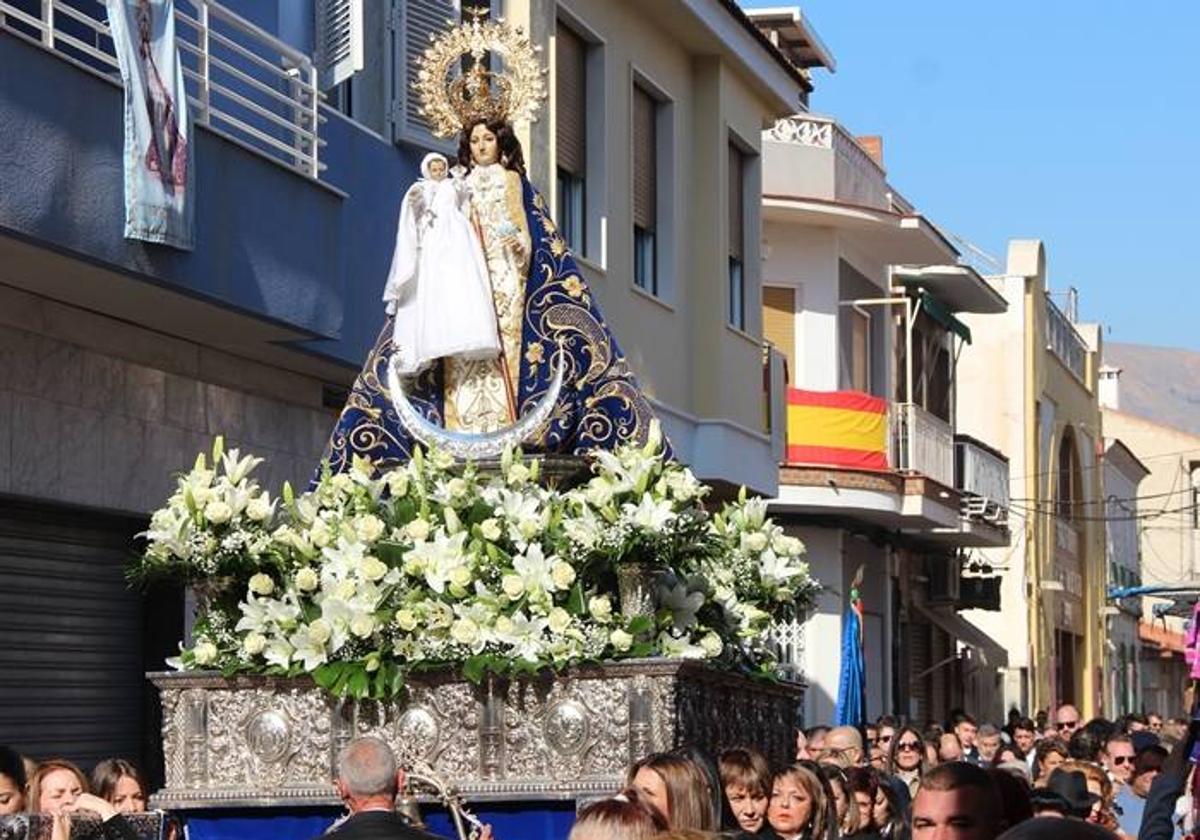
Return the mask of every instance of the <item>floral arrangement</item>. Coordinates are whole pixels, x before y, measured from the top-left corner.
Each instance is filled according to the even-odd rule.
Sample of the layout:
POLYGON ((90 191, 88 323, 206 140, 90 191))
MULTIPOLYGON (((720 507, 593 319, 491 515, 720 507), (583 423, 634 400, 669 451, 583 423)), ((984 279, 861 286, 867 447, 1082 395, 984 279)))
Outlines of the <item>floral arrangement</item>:
POLYGON ((708 491, 685 466, 665 459, 657 427, 647 445, 593 453, 591 480, 565 492, 541 485, 539 461, 506 452, 497 471, 486 473, 437 451, 418 451, 406 466, 380 474, 362 458, 347 473, 325 473, 310 491, 297 495, 287 484, 275 499, 251 477, 261 459, 225 451, 218 437, 210 461, 202 454, 143 534, 148 546, 130 570, 132 579, 145 583, 166 579, 196 586, 203 597, 191 644, 171 664, 183 668, 215 668, 227 673, 312 674, 317 683, 337 694, 380 698, 400 692, 409 671, 455 665, 476 681, 486 673, 513 674, 588 661, 654 656, 700 658, 747 671, 770 674, 776 665, 767 634, 773 621, 792 617, 817 592, 799 542, 767 519, 764 501, 741 496, 711 515, 702 504, 708 491), (649 570, 656 608, 640 614, 619 604, 618 569, 629 562, 649 570))

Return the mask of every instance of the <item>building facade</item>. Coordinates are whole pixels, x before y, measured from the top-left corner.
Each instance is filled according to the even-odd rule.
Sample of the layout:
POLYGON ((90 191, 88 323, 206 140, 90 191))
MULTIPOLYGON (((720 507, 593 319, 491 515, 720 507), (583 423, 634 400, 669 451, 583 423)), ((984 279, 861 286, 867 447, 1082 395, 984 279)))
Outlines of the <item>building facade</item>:
POLYGON ((1005 650, 958 615, 965 588, 983 591, 989 585, 963 575, 973 546, 1007 546, 1007 459, 991 447, 957 434, 955 356, 971 335, 957 313, 978 312, 982 322, 1006 305, 973 269, 958 263, 959 253, 939 231, 891 188, 878 154, 881 143, 857 140, 833 119, 798 113, 778 122, 763 135, 763 307, 766 338, 785 359, 789 392, 787 446, 772 514, 806 544, 813 573, 825 586, 804 628, 807 640, 800 669, 810 683, 805 716, 811 724, 834 719, 840 659, 829 655, 831 640, 840 640, 850 583, 862 571, 868 716, 900 714, 920 722, 943 719, 954 706, 981 707, 996 690, 997 669, 1005 663, 1005 650))
POLYGON ((1009 302, 1006 314, 995 318, 963 317, 978 338, 959 358, 958 417, 961 430, 993 442, 1012 458, 1011 521, 1014 538, 1010 548, 981 550, 989 565, 1003 570, 1000 612, 966 612, 976 626, 1001 642, 1009 653, 1001 698, 1005 710, 1015 707, 1029 713, 1069 701, 1079 707, 1087 718, 1106 709, 1104 642, 1105 539, 1100 461, 1103 440, 1097 390, 1100 344, 1099 327, 1075 323, 1071 305, 1065 313, 1047 292, 1045 252, 1040 240, 1012 240, 1004 274, 988 281, 1009 302))

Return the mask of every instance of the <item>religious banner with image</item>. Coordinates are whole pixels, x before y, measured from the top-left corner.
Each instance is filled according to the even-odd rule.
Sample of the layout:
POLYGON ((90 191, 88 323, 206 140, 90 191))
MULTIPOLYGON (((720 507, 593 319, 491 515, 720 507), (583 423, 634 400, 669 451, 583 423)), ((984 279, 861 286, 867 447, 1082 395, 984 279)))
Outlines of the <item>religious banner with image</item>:
POLYGON ((191 130, 182 70, 176 47, 173 0, 107 0, 107 14, 124 84, 124 152, 125 238, 154 242, 188 250, 193 247, 193 175, 191 130))

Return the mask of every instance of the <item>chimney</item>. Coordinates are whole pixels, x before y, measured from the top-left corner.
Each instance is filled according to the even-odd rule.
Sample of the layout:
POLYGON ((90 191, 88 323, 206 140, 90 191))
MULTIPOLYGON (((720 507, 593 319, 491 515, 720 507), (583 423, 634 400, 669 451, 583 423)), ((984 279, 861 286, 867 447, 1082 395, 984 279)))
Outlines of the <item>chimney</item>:
POLYGON ((884 167, 883 150, 883 136, 875 135, 859 136, 854 139, 863 149, 880 167, 884 167))
POLYGON ((1101 407, 1113 410, 1120 410, 1119 389, 1119 379, 1122 369, 1111 365, 1102 365, 1099 371, 1098 380, 1098 399, 1101 407))

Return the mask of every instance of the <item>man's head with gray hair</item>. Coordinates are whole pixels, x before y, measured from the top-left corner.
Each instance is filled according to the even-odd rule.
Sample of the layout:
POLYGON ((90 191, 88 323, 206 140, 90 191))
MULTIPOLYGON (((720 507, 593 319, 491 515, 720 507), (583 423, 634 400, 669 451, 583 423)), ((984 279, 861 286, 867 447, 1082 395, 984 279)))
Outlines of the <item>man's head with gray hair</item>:
POLYGON ((385 799, 394 802, 398 789, 398 776, 396 759, 390 747, 382 740, 372 737, 361 737, 353 740, 342 749, 338 757, 338 776, 337 785, 342 798, 355 810, 354 802, 385 799))

